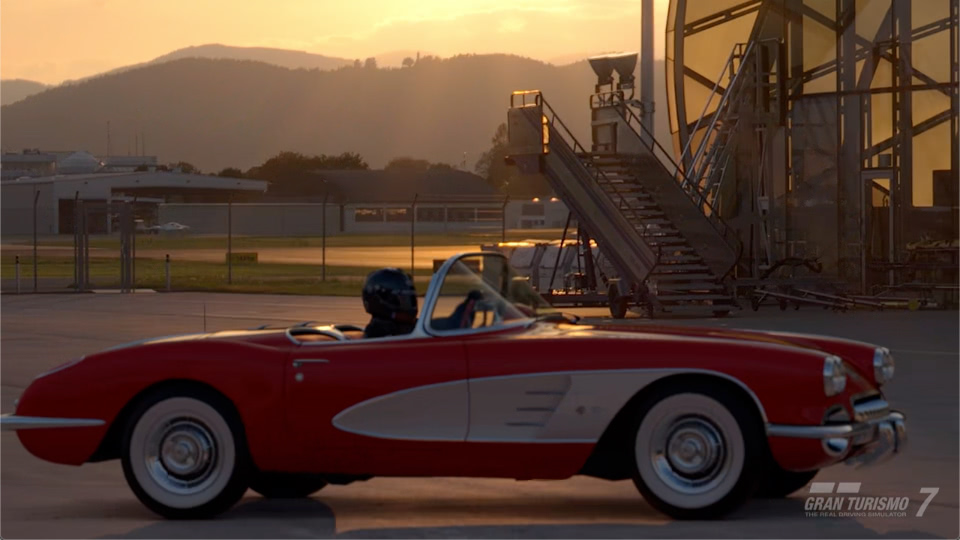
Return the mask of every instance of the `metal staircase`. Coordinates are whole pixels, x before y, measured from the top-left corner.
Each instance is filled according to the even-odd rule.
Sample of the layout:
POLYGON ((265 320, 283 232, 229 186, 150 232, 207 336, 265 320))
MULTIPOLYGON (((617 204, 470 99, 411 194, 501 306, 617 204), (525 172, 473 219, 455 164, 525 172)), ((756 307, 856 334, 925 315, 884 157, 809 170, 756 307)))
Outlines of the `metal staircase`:
POLYGON ((612 291, 646 308, 652 316, 664 313, 725 314, 737 306, 721 280, 736 262, 736 255, 706 260, 701 252, 710 250, 708 245, 723 238, 676 182, 673 176, 652 153, 624 155, 588 152, 576 139, 538 91, 513 93, 508 117, 510 157, 523 173, 543 173, 553 188, 598 243, 605 256, 610 259, 620 276, 620 281, 612 291), (660 179, 652 188, 645 177, 652 174, 660 179), (692 225, 684 223, 691 218, 697 221, 692 225))
POLYGON ((755 127, 765 125, 771 121, 771 116, 779 116, 779 74, 772 71, 770 66, 779 65, 779 42, 775 40, 761 40, 736 44, 731 52, 706 100, 702 113, 690 130, 690 135, 679 159, 683 172, 678 168, 677 181, 703 205, 704 212, 708 213, 713 210, 705 206, 718 207, 718 194, 735 147, 735 137, 745 116, 750 116, 750 121, 755 127), (691 144, 696 138, 693 134, 702 133, 696 146, 691 144))

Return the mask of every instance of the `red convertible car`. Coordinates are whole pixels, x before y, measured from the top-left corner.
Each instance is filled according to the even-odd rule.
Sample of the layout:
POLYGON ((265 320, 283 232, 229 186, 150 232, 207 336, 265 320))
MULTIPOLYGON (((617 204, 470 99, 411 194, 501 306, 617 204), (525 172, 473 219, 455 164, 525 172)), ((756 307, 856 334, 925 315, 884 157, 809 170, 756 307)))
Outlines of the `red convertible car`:
POLYGON ((2 417, 2 429, 14 429, 31 454, 52 462, 74 465, 119 458, 130 488, 147 507, 168 518, 206 518, 230 508, 250 488, 267 497, 305 497, 329 484, 343 484, 379 476, 457 476, 526 479, 563 479, 579 474, 614 480, 631 479, 650 505, 675 518, 715 518, 731 511, 757 493, 782 497, 804 486, 821 468, 840 463, 866 465, 901 453, 907 438, 903 414, 891 410, 880 389, 893 375, 894 363, 887 349, 858 342, 810 335, 682 327, 590 326, 551 310, 499 254, 475 253, 452 257, 434 274, 415 325, 408 334, 366 339, 360 327, 312 324, 158 338, 125 345, 75 360, 38 376, 20 397, 15 415, 2 417))

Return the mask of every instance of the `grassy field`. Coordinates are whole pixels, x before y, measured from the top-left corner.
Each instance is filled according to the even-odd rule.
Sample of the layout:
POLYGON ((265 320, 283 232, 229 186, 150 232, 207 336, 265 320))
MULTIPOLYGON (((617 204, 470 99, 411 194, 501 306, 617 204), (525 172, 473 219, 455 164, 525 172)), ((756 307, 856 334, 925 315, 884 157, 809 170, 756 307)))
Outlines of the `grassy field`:
MULTIPOLYGON (((231 283, 228 284, 226 263, 218 263, 177 261, 171 265, 171 289, 175 291, 213 291, 259 293, 279 293, 317 295, 359 295, 362 281, 374 267, 351 266, 326 266, 326 282, 321 279, 322 267, 318 265, 265 263, 245 265, 234 264, 231 283)), ((92 288, 120 288, 120 264, 117 258, 92 258, 90 260, 90 283, 92 288)), ((163 260, 138 259, 136 263, 136 287, 165 291, 165 264, 163 260)), ((73 258, 69 257, 38 257, 38 278, 60 278, 69 283, 74 274, 73 258)), ((29 287, 33 278, 32 257, 20 257, 20 279, 23 287, 29 287)), ((1 256, 0 261, 0 278, 11 281, 15 276, 15 261, 13 256, 1 256)), ((426 269, 418 269, 414 276, 419 290, 425 291, 431 272, 426 269)))
MULTIPOLYGON (((225 248, 227 244, 226 235, 137 235, 137 249, 200 249, 225 248)), ((232 246, 236 250, 274 247, 278 248, 321 247, 323 241, 321 237, 266 237, 233 235, 232 246)), ((446 234, 415 234, 415 246, 433 246, 495 243, 501 241, 501 232, 487 232, 446 234)), ((409 246, 410 234, 394 235, 343 234, 327 237, 326 246, 333 247, 409 246)), ((547 240, 559 239, 563 230, 551 229, 533 229, 529 230, 507 230, 506 241, 516 241, 528 239, 547 240)), ((119 236, 90 235, 90 248, 119 249, 119 236)), ((48 246, 73 246, 73 235, 60 235, 40 238, 38 244, 48 246)), ((19 245, 32 245, 31 238, 4 238, 3 243, 19 245)))

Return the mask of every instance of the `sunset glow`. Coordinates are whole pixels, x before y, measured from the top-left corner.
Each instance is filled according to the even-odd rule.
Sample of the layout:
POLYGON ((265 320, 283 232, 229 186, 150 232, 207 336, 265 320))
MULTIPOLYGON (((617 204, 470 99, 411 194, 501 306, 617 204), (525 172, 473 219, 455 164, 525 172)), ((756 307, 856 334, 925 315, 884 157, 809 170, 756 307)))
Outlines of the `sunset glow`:
MULTIPOLYGON (((113 0, 4 0, 0 6, 0 70, 4 79, 23 78, 54 84, 149 60, 180 48, 208 43, 293 49, 350 59, 384 55, 392 61, 398 51, 446 56, 467 53, 511 53, 557 63, 567 63, 596 52, 631 50, 639 48, 640 0, 531 0, 521 3, 498 0, 422 1, 360 0, 349 2, 302 0, 261 1, 175 0, 134 2, 113 0)), ((662 56, 662 35, 668 0, 656 0, 657 56, 662 56)))

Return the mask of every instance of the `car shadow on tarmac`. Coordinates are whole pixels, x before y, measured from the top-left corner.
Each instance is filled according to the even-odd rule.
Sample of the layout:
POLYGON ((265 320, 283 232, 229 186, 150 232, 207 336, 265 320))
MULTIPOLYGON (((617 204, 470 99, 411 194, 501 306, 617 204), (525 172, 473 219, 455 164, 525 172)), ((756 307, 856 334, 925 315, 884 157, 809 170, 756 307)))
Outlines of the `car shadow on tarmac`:
MULTIPOLYGON (((159 521, 109 538, 151 539, 156 538, 499 538, 696 538, 701 537, 724 538, 929 538, 935 536, 920 531, 899 529, 880 534, 850 518, 812 519, 804 517, 803 499, 756 500, 723 521, 662 521, 663 517, 642 503, 621 511, 624 520, 651 518, 654 523, 597 523, 593 513, 598 504, 584 505, 583 516, 585 523, 576 523, 577 513, 569 511, 569 507, 559 509, 546 500, 540 509, 536 504, 523 505, 523 516, 535 510, 533 520, 554 521, 560 517, 567 523, 364 528, 359 528, 337 533, 336 515, 320 498, 293 500, 249 499, 216 519, 199 521, 159 521)), ((468 514, 478 521, 489 521, 516 514, 515 499, 509 499, 502 505, 488 505, 478 509, 470 504, 404 505, 405 512, 419 521, 451 522, 458 515, 468 514)), ((375 520, 391 511, 372 500, 368 515, 375 520)))

